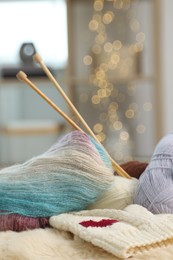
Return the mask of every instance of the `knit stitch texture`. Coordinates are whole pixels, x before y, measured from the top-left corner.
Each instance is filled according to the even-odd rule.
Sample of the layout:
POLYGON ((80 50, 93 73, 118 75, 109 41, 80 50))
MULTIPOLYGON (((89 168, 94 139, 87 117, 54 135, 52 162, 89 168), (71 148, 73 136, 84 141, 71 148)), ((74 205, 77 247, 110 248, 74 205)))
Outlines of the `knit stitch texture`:
POLYGON ((98 210, 83 211, 76 213, 70 213, 62 214, 50 218, 50 225, 59 230, 69 231, 80 238, 95 245, 120 258, 126 258, 143 253, 153 248, 164 247, 171 244, 173 245, 173 215, 165 214, 154 215, 146 209, 138 205, 129 205, 124 210, 96 209, 98 210))
POLYGON ((141 205, 149 210, 154 214, 163 213, 173 213, 173 133, 171 133, 162 138, 156 147, 150 162, 146 169, 140 177, 138 185, 136 191, 134 195, 134 203, 141 205))

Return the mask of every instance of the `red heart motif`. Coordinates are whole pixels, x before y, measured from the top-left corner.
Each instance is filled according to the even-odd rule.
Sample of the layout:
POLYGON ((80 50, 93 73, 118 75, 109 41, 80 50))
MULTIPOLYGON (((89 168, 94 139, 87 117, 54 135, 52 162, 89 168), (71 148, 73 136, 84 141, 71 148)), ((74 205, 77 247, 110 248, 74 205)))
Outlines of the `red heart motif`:
POLYGON ((88 227, 104 227, 109 226, 117 222, 119 222, 118 220, 110 219, 103 219, 99 221, 87 220, 89 221, 83 221, 79 223, 81 225, 87 228, 88 227))

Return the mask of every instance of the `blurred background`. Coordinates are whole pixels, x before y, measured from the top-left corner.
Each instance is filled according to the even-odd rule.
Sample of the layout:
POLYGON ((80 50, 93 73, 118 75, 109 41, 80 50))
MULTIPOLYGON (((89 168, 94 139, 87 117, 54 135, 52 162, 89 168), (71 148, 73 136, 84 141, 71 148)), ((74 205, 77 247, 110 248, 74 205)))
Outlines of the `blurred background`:
POLYGON ((173 121, 172 117, 173 105, 173 77, 172 73, 173 53, 173 35, 171 31, 173 3, 171 0, 42 0, 5 1, 0 0, 0 33, 1 37, 0 44, 0 165, 6 165, 22 162, 45 151, 59 138, 64 134, 73 130, 52 108, 24 83, 16 80, 16 74, 19 70, 23 70, 37 87, 38 87, 78 124, 82 126, 55 88, 45 75, 39 66, 33 62, 32 57, 34 53, 38 52, 63 89, 70 98, 99 139, 115 160, 119 163, 131 160, 149 161, 155 146, 161 137, 173 130, 173 121))

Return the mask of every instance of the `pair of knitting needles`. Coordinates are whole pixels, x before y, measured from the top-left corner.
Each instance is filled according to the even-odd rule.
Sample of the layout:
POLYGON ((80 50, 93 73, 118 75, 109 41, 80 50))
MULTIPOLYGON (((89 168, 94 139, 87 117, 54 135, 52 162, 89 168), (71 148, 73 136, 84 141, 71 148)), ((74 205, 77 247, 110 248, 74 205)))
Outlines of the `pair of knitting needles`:
MULTIPOLYGON (((47 67, 44 63, 40 55, 36 53, 33 57, 33 60, 40 65, 43 70, 49 79, 54 85, 67 103, 86 129, 89 134, 94 138, 94 140, 102 146, 102 145, 86 122, 75 107, 63 90, 58 83, 47 67)), ((41 91, 29 80, 27 76, 23 71, 19 71, 16 77, 20 80, 26 83, 36 92, 55 110, 69 123, 77 130, 84 132, 75 122, 71 119, 53 102, 41 91)), ((111 161, 113 167, 120 176, 128 178, 131 178, 124 170, 120 165, 115 162, 104 148, 105 151, 107 155, 111 161)))

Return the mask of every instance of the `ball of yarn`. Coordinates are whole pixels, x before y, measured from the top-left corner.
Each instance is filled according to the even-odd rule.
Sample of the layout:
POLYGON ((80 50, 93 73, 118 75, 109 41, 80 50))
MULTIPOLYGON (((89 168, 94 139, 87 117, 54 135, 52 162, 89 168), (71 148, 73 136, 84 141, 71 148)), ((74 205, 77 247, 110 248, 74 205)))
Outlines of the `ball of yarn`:
POLYGON ((173 213, 173 133, 171 133, 162 138, 156 147, 150 162, 146 169, 139 179, 139 183, 134 196, 134 203, 142 206, 146 208, 150 211, 155 214, 162 213, 173 213))
POLYGON ((138 184, 138 180, 134 178, 129 179, 119 176, 114 176, 114 180, 112 184, 109 189, 102 194, 92 205, 89 205, 88 209, 123 209, 127 206, 133 203, 133 200, 134 194, 138 184))
POLYGON ((135 178, 139 179, 140 176, 144 171, 148 165, 149 164, 145 162, 135 161, 130 161, 126 162, 120 165, 130 176, 135 178))
POLYGON ((78 211, 84 209, 90 204, 94 202, 111 184, 113 180, 113 171, 110 161, 101 145, 97 144, 91 137, 84 133, 79 131, 73 131, 63 137, 45 153, 29 160, 23 164, 13 166, 0 170, 0 215, 15 213, 26 216, 37 217, 47 217, 65 212, 74 211, 78 211))

